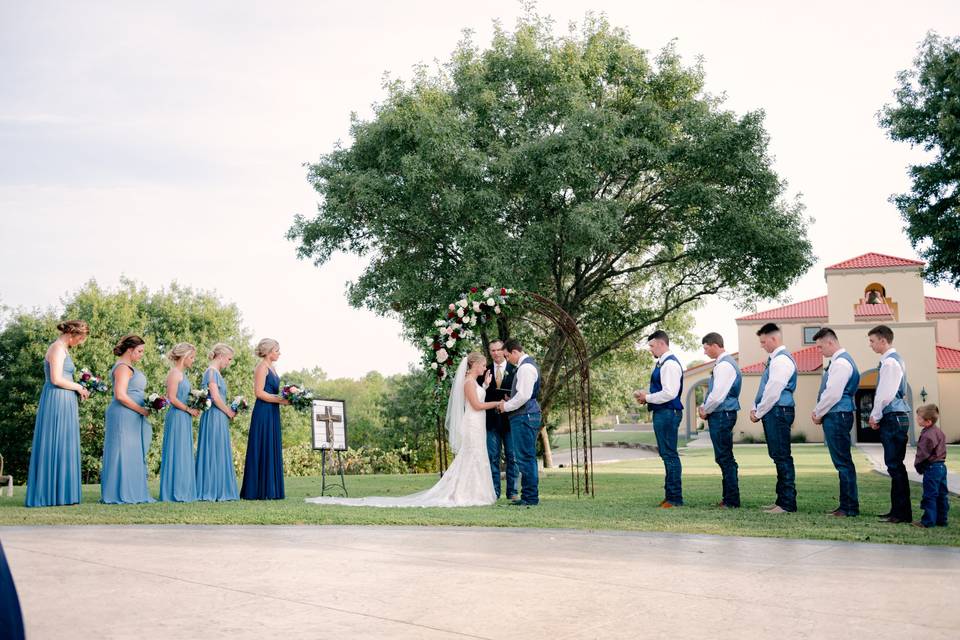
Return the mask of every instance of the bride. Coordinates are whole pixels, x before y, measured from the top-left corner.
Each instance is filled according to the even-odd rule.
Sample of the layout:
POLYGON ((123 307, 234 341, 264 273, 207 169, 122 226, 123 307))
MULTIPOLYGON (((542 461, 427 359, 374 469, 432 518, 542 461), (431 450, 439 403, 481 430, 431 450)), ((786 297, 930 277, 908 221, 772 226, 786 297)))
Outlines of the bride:
POLYGON ((436 484, 426 491, 399 497, 372 497, 352 498, 318 497, 305 499, 308 503, 384 507, 457 507, 490 505, 496 502, 486 444, 485 410, 497 408, 497 402, 482 402, 483 391, 490 381, 491 375, 487 372, 482 386, 475 381, 484 374, 487 365, 485 356, 479 352, 471 352, 460 364, 453 382, 445 420, 451 449, 456 455, 454 461, 436 484))

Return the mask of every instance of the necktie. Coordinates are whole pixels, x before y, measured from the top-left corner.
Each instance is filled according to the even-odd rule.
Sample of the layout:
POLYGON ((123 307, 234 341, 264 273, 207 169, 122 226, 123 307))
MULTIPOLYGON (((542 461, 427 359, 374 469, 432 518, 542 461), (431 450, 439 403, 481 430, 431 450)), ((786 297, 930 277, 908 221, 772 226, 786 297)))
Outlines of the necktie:
POLYGON ((497 366, 495 370, 496 384, 497 388, 500 388, 502 381, 503 377, 502 366, 497 366))

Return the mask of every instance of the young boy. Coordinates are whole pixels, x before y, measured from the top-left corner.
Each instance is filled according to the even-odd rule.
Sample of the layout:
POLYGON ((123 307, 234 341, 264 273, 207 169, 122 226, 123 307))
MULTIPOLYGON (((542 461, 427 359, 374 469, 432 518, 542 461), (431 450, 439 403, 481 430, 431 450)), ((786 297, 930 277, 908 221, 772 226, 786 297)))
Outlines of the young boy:
POLYGON ((918 424, 923 428, 917 443, 917 452, 914 465, 917 472, 923 476, 923 494, 921 502, 922 518, 920 522, 913 522, 914 526, 922 527, 947 526, 948 500, 947 472, 945 463, 946 455, 945 436, 937 424, 939 417, 938 406, 931 404, 919 406, 916 412, 918 424))

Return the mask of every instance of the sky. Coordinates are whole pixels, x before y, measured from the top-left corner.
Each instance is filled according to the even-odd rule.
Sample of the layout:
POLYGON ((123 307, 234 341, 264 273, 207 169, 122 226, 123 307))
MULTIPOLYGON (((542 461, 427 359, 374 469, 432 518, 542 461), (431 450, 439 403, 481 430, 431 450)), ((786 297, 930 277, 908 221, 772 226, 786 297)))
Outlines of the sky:
MULTIPOLYGON (((401 373, 420 358, 418 349, 402 340, 399 322, 348 306, 344 289, 364 268, 360 258, 340 254, 320 268, 296 258, 295 245, 284 238, 295 213, 313 214, 318 197, 305 179, 305 166, 349 138, 350 113, 369 118, 372 105, 384 98, 383 77, 410 78, 414 65, 443 62, 468 28, 479 45, 488 44, 495 19, 512 28, 522 8, 515 0, 491 0, 481 3, 430 1, 253 1, 133 3, 117 1, 0 3, 0 304, 16 308, 57 308, 61 299, 91 279, 115 288, 122 274, 155 289, 176 283, 217 292, 224 301, 236 303, 254 337, 276 337, 282 344, 281 370, 318 366, 334 377, 401 373)), ((739 113, 764 109, 776 169, 806 206, 817 264, 780 300, 759 305, 760 309, 825 294, 823 267, 869 251, 915 258, 889 195, 909 188, 905 167, 923 154, 888 139, 877 123, 876 112, 891 100, 897 71, 911 66, 919 42, 931 28, 947 36, 960 34, 960 3, 950 1, 781 3, 765 1, 579 2, 554 0, 540 7, 556 19, 558 33, 591 10, 606 13, 612 23, 628 30, 635 44, 654 53, 672 40, 690 64, 702 55, 709 92, 726 95, 725 106, 739 113)), ((713 299, 697 312, 696 334, 719 330, 735 351, 735 318, 744 313, 729 302, 713 299)), ((956 289, 927 286, 927 294, 960 299, 956 289)))

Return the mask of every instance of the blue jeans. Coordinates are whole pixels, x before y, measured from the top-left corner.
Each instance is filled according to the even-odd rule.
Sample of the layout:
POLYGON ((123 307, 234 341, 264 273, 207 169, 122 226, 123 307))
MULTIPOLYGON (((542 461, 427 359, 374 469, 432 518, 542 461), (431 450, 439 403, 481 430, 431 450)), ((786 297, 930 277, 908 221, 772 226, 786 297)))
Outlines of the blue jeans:
POLYGON ((851 454, 851 431, 854 421, 854 414, 850 412, 834 412, 823 415, 822 422, 825 443, 828 449, 833 464, 839 475, 839 509, 848 516, 854 516, 859 515, 859 507, 856 469, 851 454))
POLYGON ((682 411, 671 409, 661 409, 653 412, 653 425, 660 457, 662 458, 665 470, 665 500, 675 506, 683 505, 681 476, 682 468, 677 450, 678 430, 682 415, 682 411))
POLYGON ((923 494, 921 502, 922 515, 921 522, 925 527, 946 526, 949 507, 948 497, 947 470, 944 462, 938 461, 930 464, 923 474, 923 494))
POLYGON ((738 466, 733 453, 733 430, 737 417, 737 411, 716 411, 708 415, 709 432, 715 456, 715 460, 722 472, 722 498, 723 504, 729 507, 740 507, 740 499, 738 481, 738 466))
POLYGON ((907 414, 902 412, 892 412, 882 416, 879 425, 880 437, 884 454, 884 461, 891 479, 891 503, 890 516, 908 522, 912 520, 912 506, 910 502, 910 493, 909 480, 904 461, 908 439, 909 423, 909 418, 907 414))
POLYGON ((511 435, 515 449, 517 463, 521 477, 521 500, 529 504, 538 504, 539 500, 538 489, 538 473, 536 451, 536 443, 541 427, 541 413, 536 413, 509 416, 511 435))
POLYGON ((792 457, 790 435, 795 416, 795 407, 775 406, 762 417, 762 422, 769 456, 775 464, 777 475, 776 492, 777 496, 776 505, 789 512, 797 511, 794 461, 792 457))
POLYGON ((501 494, 501 474, 500 469, 501 453, 506 463, 506 478, 507 496, 511 498, 519 494, 519 472, 512 439, 512 431, 508 430, 503 432, 493 429, 487 429, 487 448, 495 493, 498 499, 501 494))

